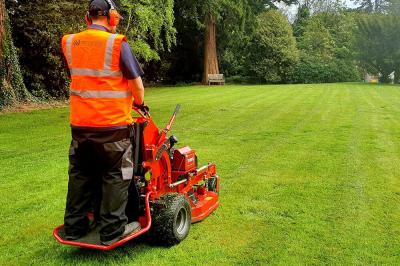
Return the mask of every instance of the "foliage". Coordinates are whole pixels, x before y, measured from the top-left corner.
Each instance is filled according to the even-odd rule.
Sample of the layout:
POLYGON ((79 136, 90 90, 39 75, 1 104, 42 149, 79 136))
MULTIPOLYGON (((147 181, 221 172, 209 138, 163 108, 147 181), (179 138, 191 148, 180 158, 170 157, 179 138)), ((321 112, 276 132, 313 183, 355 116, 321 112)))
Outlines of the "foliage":
POLYGON ((7 106, 15 104, 19 102, 28 100, 32 99, 24 84, 21 72, 16 49, 13 43, 9 21, 7 15, 5 21, 4 37, 0 43, 1 47, 0 64, 0 110, 7 106))
POLYGON ((299 41, 299 47, 302 51, 308 55, 314 56, 323 60, 328 60, 332 59, 333 55, 333 51, 335 43, 329 31, 323 24, 319 16, 313 16, 308 22, 304 32, 299 41))
POLYGON ((293 29, 295 37, 298 38, 304 34, 304 29, 307 23, 307 22, 311 15, 311 11, 309 6, 305 5, 300 5, 297 13, 296 18, 293 24, 293 29))
POLYGON ((174 84, 181 82, 199 82, 201 79, 203 64, 203 41, 204 32, 197 16, 196 6, 191 3, 193 1, 183 0, 175 0, 174 12, 175 16, 175 26, 177 30, 177 39, 176 46, 173 47, 170 53, 162 53, 163 62, 161 62, 159 70, 153 75, 163 77, 163 82, 174 84))
POLYGON ((294 82, 299 83, 327 83, 336 82, 359 81, 361 78, 360 74, 354 63, 343 60, 339 60, 335 58, 331 60, 325 61, 315 57, 311 56, 305 56, 303 55, 299 63, 295 68, 293 79, 294 82))
MULTIPOLYGON (((280 0, 276 1, 262 0, 208 0, 204 1, 192 0, 175 0, 174 12, 175 14, 175 26, 177 30, 177 45, 172 49, 171 53, 162 53, 162 62, 151 68, 151 75, 156 68, 159 72, 155 75, 161 76, 161 80, 174 83, 181 81, 187 82, 192 81, 200 81, 203 64, 201 60, 203 56, 205 17, 209 13, 216 19, 217 27, 217 46, 221 72, 227 76, 241 74, 246 67, 244 61, 245 56, 243 48, 248 45, 255 28, 257 15, 278 2, 294 3, 296 1, 290 0, 280 0)), ((150 73, 147 69, 146 74, 150 73)))
POLYGON ((398 0, 387 0, 388 2, 387 12, 393 15, 400 15, 400 1, 398 0))
POLYGON ((265 8, 256 9, 258 8, 254 5, 246 14, 242 14, 241 21, 235 24, 234 22, 238 15, 233 12, 228 12, 226 11, 222 14, 223 18, 218 25, 218 49, 220 61, 220 67, 223 73, 228 77, 238 75, 242 76, 247 74, 248 65, 247 64, 248 52, 247 50, 250 45, 256 29, 257 27, 257 14, 265 10, 265 8))
MULTIPOLYGON (((375 12, 378 13, 383 12, 388 9, 387 8, 390 0, 354 0, 352 1, 359 5, 359 9, 369 13, 373 13, 375 12)), ((396 1, 398 0, 394 0, 396 1)))
POLYGON ((275 9, 275 4, 281 3, 291 4, 297 2, 292 0, 279 1, 257 0, 243 0, 242 8, 225 8, 220 14, 220 21, 218 25, 218 51, 220 62, 220 67, 223 73, 229 78, 229 76, 236 76, 233 80, 242 79, 242 81, 254 81, 258 78, 249 76, 254 74, 249 72, 252 63, 248 61, 249 55, 248 48, 252 45, 252 41, 255 35, 257 24, 257 16, 270 8, 275 9))
POLYGON ((275 83, 288 81, 293 69, 293 66, 298 62, 298 51, 296 47, 296 42, 290 25, 286 18, 281 12, 274 10, 269 10, 259 15, 257 19, 257 24, 255 33, 248 48, 249 55, 247 59, 247 64, 249 68, 249 75, 256 77, 262 82, 275 83))
MULTIPOLYGON (((176 47, 173 47, 171 53, 162 53, 162 57, 163 61, 156 65, 157 72, 155 75, 161 76, 161 80, 172 83, 181 81, 188 82, 201 80, 203 48, 204 24, 205 15, 210 13, 214 16, 217 22, 217 45, 221 71, 227 76, 240 74, 244 75, 243 71, 247 68, 245 61, 246 56, 244 47, 248 46, 255 29, 256 23, 256 16, 270 7, 279 2, 293 3, 293 0, 278 1, 260 0, 237 0, 233 1, 221 0, 213 1, 209 0, 205 1, 189 0, 175 0, 174 12, 175 14, 175 26, 177 30, 177 42, 176 47)), ((151 76, 154 72, 154 68, 150 68, 151 76)), ((146 74, 150 74, 147 68, 146 74)))
POLYGON ((344 1, 342 0, 298 0, 297 2, 302 9, 307 9, 313 14, 319 13, 334 12, 338 12, 344 9, 344 1))
POLYGON ((61 51, 60 45, 63 34, 75 32, 84 29, 83 16, 85 13, 82 7, 87 5, 87 0, 72 1, 38 0, 21 0, 17 2, 13 1, 7 1, 13 27, 13 36, 18 49, 26 87, 36 96, 41 98, 56 97, 66 97, 68 94, 67 88, 68 84, 68 78, 63 61, 61 51))
POLYGON ((176 30, 174 26, 174 15, 173 10, 174 4, 174 0, 148 0, 140 1, 120 0, 120 5, 127 18, 121 26, 131 45, 136 56, 146 62, 153 60, 160 60, 159 53, 165 50, 170 51, 171 47, 176 43, 176 30))
MULTIPOLYGON (((64 34, 82 31, 86 28, 83 18, 87 8, 87 0, 72 1, 68 0, 57 1, 53 0, 21 0, 17 2, 10 0, 6 0, 14 29, 14 35, 15 43, 18 48, 26 86, 33 94, 41 98, 52 97, 68 97, 68 78, 65 65, 61 51, 60 42, 61 38, 64 34)), ((117 1, 122 8, 121 12, 126 18, 119 29, 125 29, 135 54, 143 61, 159 59, 159 52, 170 49, 175 41, 175 30, 173 26, 173 1, 153 1, 149 0, 134 4, 130 1, 117 1)))
POLYGON ((175 17, 174 22, 174 27, 176 30, 176 43, 171 47, 170 51, 165 49, 159 53, 160 60, 157 61, 153 60, 144 64, 145 77, 147 81, 158 83, 164 83, 173 84, 191 82, 195 81, 200 82, 202 70, 203 44, 203 31, 198 19, 196 16, 198 6, 191 0, 175 0, 173 13, 175 17))
MULTIPOLYGON (((340 1, 331 1, 330 5, 326 4, 326 9, 332 8, 330 12, 322 12, 322 6, 316 2, 306 1, 300 7, 299 12, 293 25, 294 33, 297 39, 300 52, 300 61, 298 64, 294 63, 291 68, 296 71, 288 71, 293 74, 290 80, 293 82, 304 82, 308 83, 317 82, 354 81, 360 79, 360 74, 357 68, 355 58, 355 36, 356 24, 352 14, 347 14, 341 10, 340 1), (310 14, 313 9, 314 15, 310 14)), ((259 54, 262 49, 249 49, 251 43, 253 47, 257 45, 258 41, 250 38, 254 35, 255 28, 248 27, 244 34, 231 33, 230 46, 220 49, 221 61, 224 73, 236 77, 232 80, 238 80, 241 75, 242 80, 248 80, 249 75, 255 77, 255 72, 247 71, 255 68, 255 67, 261 60, 259 54)), ((259 73, 273 71, 269 68, 259 68, 259 73)))
POLYGON ((369 13, 394 14, 400 15, 400 1, 398 0, 354 0, 352 1, 359 5, 358 9, 364 12, 369 13))
POLYGON ((313 83, 330 82, 351 81, 358 80, 360 76, 354 60, 355 47, 354 28, 355 22, 351 15, 343 13, 330 13, 319 13, 311 17, 304 23, 303 30, 303 35, 298 37, 298 46, 300 50, 300 62, 297 66, 293 80, 300 83, 313 83))
POLYGON ((358 49, 358 57, 366 71, 376 74, 381 73, 380 82, 390 82, 389 76, 394 70, 398 76, 400 67, 400 48, 398 45, 400 42, 400 21, 398 17, 399 16, 378 14, 361 14, 357 20, 359 28, 357 41, 358 49))

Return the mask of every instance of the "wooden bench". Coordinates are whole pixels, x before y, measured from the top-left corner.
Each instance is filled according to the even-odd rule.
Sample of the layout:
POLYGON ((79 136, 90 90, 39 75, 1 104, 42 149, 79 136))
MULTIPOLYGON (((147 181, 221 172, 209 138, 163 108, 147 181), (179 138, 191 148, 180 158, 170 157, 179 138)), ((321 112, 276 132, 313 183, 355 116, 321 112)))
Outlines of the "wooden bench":
POLYGON ((208 74, 208 85, 211 85, 211 83, 225 84, 225 82, 224 75, 222 74, 208 74))

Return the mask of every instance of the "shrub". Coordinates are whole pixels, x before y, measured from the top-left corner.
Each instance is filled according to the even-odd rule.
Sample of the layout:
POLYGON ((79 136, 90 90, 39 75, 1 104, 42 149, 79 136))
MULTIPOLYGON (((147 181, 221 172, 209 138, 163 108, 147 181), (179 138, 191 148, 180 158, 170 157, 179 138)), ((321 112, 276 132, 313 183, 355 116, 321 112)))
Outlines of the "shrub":
POLYGON ((260 14, 257 19, 257 26, 249 48, 249 56, 247 62, 249 75, 259 79, 264 82, 275 83, 287 82, 292 74, 294 65, 298 62, 299 57, 298 50, 296 46, 296 41, 293 35, 292 28, 287 19, 282 13, 276 10, 270 10, 260 14))

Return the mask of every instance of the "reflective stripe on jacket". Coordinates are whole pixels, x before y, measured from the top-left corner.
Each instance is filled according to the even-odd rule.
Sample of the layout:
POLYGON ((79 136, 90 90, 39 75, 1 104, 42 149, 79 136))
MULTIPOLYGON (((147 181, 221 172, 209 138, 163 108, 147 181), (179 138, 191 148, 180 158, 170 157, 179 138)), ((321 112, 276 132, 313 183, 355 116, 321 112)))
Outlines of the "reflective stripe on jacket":
POLYGON ((126 36, 93 29, 89 29, 80 33, 63 36, 62 47, 71 74, 70 95, 70 120, 72 126, 95 127, 110 127, 130 124, 134 121, 130 115, 133 101, 133 97, 128 85, 128 80, 124 78, 120 68, 120 53, 122 41, 126 41, 126 36))

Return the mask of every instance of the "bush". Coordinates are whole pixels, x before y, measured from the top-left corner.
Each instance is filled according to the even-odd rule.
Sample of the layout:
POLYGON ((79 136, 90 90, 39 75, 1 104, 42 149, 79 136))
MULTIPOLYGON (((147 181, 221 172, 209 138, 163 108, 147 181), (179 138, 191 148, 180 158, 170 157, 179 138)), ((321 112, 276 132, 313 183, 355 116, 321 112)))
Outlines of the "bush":
POLYGON ((354 22, 353 18, 348 15, 331 13, 322 13, 309 18, 306 22, 301 36, 299 36, 298 46, 300 50, 300 60, 295 69, 292 81, 296 83, 323 83, 336 82, 359 81, 361 75, 357 68, 354 58, 354 22))
POLYGON ((315 57, 310 56, 308 57, 303 57, 300 62, 296 65, 293 77, 293 82, 298 83, 325 83, 338 82, 361 81, 361 75, 353 62, 343 60, 333 59, 329 61, 322 61, 315 57))
POLYGON ((236 75, 234 76, 226 77, 226 79, 225 79, 227 83, 242 84, 256 84, 261 82, 262 81, 258 78, 250 76, 244 76, 236 75))
POLYGON ((83 29, 86 26, 82 22, 85 11, 82 7, 86 7, 87 0, 69 1, 20 0, 18 1, 7 1, 7 8, 12 15, 10 17, 13 28, 13 36, 15 45, 18 49, 25 85, 32 94, 40 98, 63 98, 68 96, 68 78, 65 65, 62 58, 61 45, 61 39, 64 34, 75 32, 83 29))
POLYGON ((298 50, 296 46, 296 41, 293 35, 292 28, 287 19, 281 12, 274 10, 270 10, 260 14, 257 19, 257 27, 249 48, 248 49, 249 55, 247 61, 249 76, 254 76, 263 82, 278 83, 287 82, 291 76, 295 66, 299 58, 298 50))
POLYGON ((5 16, 4 24, 4 28, 0 30, 3 30, 2 38, 0 42, 1 47, 0 58, 0 110, 7 106, 12 105, 18 102, 29 100, 33 100, 31 96, 24 85, 19 63, 18 61, 17 52, 12 40, 11 31, 8 16, 5 16))

